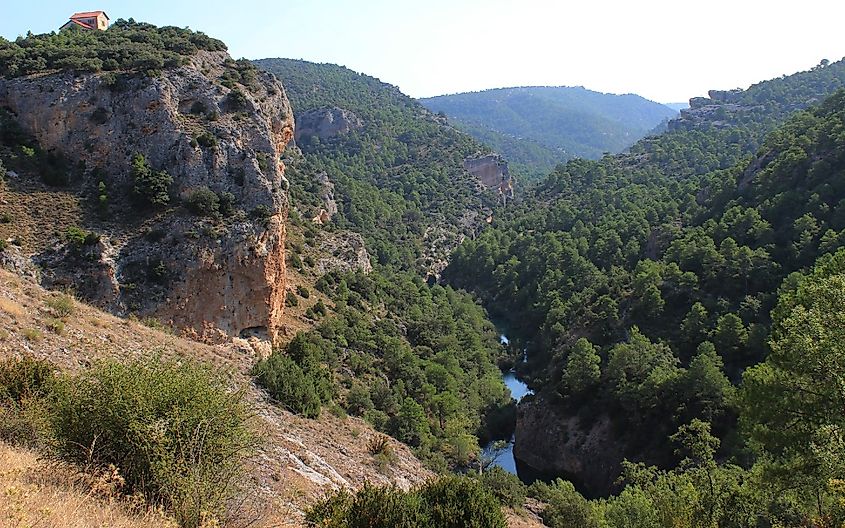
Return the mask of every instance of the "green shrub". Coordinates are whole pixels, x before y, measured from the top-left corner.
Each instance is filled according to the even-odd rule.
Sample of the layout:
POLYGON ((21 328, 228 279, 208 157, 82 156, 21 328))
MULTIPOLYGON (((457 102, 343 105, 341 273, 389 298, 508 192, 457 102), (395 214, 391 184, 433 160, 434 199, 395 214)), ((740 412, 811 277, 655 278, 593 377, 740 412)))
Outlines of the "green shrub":
POLYGON ((44 336, 43 337, 43 333, 39 329, 35 328, 27 327, 29 328, 24 328, 21 332, 25 339, 30 342, 34 343, 42 340, 44 336))
POLYGON ((249 101, 246 95, 242 91, 238 89, 233 89, 229 94, 227 98, 228 107, 231 111, 236 112, 244 110, 248 107, 249 101))
POLYGON ((363 488, 353 495, 345 491, 341 491, 322 501, 309 510, 306 515, 307 526, 326 528, 414 528, 427 526, 422 504, 417 495, 404 492, 396 487, 378 487, 365 483, 363 488))
POLYGON ((227 192, 222 192, 218 194, 219 202, 220 203, 219 208, 220 214, 224 217, 228 217, 235 213, 236 198, 233 193, 227 192))
POLYGON ((49 412, 44 398, 24 398, 19 402, 8 400, 4 401, 0 400, 0 441, 13 445, 31 448, 45 447, 50 437, 49 412))
POLYGON ((10 358, 0 361, 0 400, 9 400, 20 403, 22 400, 43 397, 49 390, 50 384, 55 380, 55 366, 46 360, 38 359, 30 355, 25 355, 19 358, 10 358))
POLYGON ((297 297, 293 292, 289 291, 286 294, 285 305, 289 307, 293 307, 298 306, 299 302, 297 297))
POLYGON ((512 507, 519 507, 524 504, 527 494, 527 488, 517 476, 508 472, 499 466, 494 466, 485 471, 478 477, 483 487, 497 497, 502 504, 512 507))
POLYGON ((197 527, 207 515, 216 515, 221 512, 243 458, 253 444, 253 436, 248 425, 249 417, 242 393, 229 391, 225 380, 209 368, 187 360, 176 362, 152 358, 123 364, 115 361, 105 361, 74 377, 59 378, 50 397, 51 417, 57 453, 68 461, 101 465, 113 464, 120 469, 129 491, 143 493, 149 500, 163 504, 172 512, 181 526, 197 527))
POLYGON ((201 146, 207 148, 212 148, 218 146, 218 141, 215 135, 208 131, 204 131, 199 135, 196 138, 197 143, 201 146))
POLYGON ((551 528, 568 528, 574 526, 589 528, 596 528, 600 526, 597 515, 592 508, 589 502, 579 493, 575 489, 571 482, 558 479, 550 484, 537 481, 529 487, 529 491, 531 495, 547 504, 541 515, 545 524, 551 528))
POLYGON ((355 383, 350 389, 346 396, 346 410, 356 416, 362 416, 368 411, 374 409, 374 404, 370 395, 370 390, 364 385, 360 383, 355 383))
POLYGON ((49 318, 45 324, 49 330, 58 335, 64 334, 65 328, 65 323, 61 319, 49 318))
POLYGON ((60 294, 49 297, 45 304, 57 318, 65 318, 71 315, 75 312, 75 306, 73 298, 67 294, 60 294))
POLYGON ((70 226, 65 233, 65 239, 70 245, 77 249, 81 248, 84 246, 91 246, 97 244, 100 239, 99 235, 93 232, 85 230, 76 226, 70 226))
POLYGON ((161 207, 167 205, 170 200, 170 188, 173 182, 173 178, 165 171, 154 171, 149 165, 145 157, 141 154, 137 154, 132 158, 131 174, 133 181, 133 188, 132 192, 137 204, 149 207, 161 207))
POLYGON ((253 370, 253 374, 257 379, 258 383, 266 389, 275 400, 291 411, 309 418, 317 418, 321 411, 322 404, 330 400, 333 389, 330 375, 327 370, 311 361, 306 361, 304 366, 300 366, 292 357, 280 352, 274 352, 270 357, 259 362, 253 370))
POLYGON ((99 181, 97 189, 97 206, 98 212, 101 218, 108 218, 109 209, 107 189, 106 185, 104 181, 99 181))
POLYGON ((464 477, 451 476, 440 478, 425 485, 420 491, 422 497, 429 512, 430 525, 445 528, 504 528, 506 525, 500 505, 493 495, 483 489, 477 481, 464 477))
POLYGON ((217 194, 207 187, 199 187, 191 192, 185 200, 186 207, 194 214, 200 216, 215 216, 219 214, 220 210, 220 200, 217 194))
POLYGON ((298 270, 302 270, 302 261, 299 255, 295 252, 291 252, 288 256, 288 264, 292 267, 298 270))
POLYGON ((256 157, 259 169, 262 173, 267 174, 271 167, 270 162, 270 156, 263 152, 259 152, 256 157))
POLYGON ((49 427, 44 397, 48 394, 55 377, 55 367, 47 361, 25 355, 20 358, 8 358, 0 362, 0 439, 10 444, 31 447, 41 445, 49 435, 49 427))
POLYGON ((345 491, 338 492, 314 506, 306 514, 307 526, 333 528, 503 528, 506 524, 499 503, 474 480, 457 476, 441 478, 430 482, 418 489, 406 492, 394 487, 376 487, 367 483, 353 495, 345 491))
POLYGON ((310 292, 308 288, 302 285, 297 285, 296 289, 298 295, 306 299, 310 298, 310 292))
POLYGON ((320 298, 313 306, 309 307, 305 314, 307 318, 316 319, 323 317, 327 314, 327 309, 325 305, 320 298))
POLYGON ((250 218, 257 220, 264 220, 269 218, 273 215, 269 207, 263 204, 258 204, 250 213, 250 218))

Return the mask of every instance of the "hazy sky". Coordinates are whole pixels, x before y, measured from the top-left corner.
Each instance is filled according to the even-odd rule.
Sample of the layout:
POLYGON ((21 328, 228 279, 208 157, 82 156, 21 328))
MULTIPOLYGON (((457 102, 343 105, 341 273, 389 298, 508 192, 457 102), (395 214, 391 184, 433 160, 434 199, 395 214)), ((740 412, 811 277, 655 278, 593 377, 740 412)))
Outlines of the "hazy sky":
POLYGON ((286 57, 341 64, 398 86, 407 94, 418 97, 507 86, 534 85, 582 85, 595 90, 617 93, 633 92, 661 102, 680 102, 714 88, 746 87, 755 82, 810 68, 824 58, 834 61, 845 57, 845 3, 840 0, 709 0, 704 2, 648 0, 611 1, 607 0, 425 0, 278 0, 134 1, 95 0, 0 0, 0 35, 12 39, 30 30, 38 34, 56 29, 73 11, 103 9, 114 19, 131 17, 161 25, 188 26, 224 40, 235 58, 286 57))

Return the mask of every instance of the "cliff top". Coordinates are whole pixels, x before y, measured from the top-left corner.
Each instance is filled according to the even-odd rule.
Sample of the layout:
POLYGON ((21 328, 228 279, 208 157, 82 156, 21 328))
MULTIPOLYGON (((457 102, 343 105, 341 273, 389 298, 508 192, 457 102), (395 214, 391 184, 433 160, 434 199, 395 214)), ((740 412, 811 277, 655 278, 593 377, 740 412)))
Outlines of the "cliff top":
POLYGON ((150 24, 120 19, 105 31, 66 30, 61 32, 35 35, 31 33, 12 42, 0 38, 0 76, 13 77, 52 71, 96 72, 105 71, 140 72, 152 72, 181 65, 185 58, 201 50, 210 51, 227 51, 226 44, 203 33, 171 26, 157 27, 150 24))

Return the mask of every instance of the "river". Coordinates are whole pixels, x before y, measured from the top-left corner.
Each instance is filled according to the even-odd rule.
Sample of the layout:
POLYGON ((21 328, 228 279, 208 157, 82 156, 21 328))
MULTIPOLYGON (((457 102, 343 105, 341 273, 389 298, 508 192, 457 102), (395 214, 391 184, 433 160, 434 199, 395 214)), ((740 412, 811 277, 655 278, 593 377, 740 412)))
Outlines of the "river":
MULTIPOLYGON (((486 458, 493 458, 492 465, 501 467, 512 474, 519 475, 517 465, 513 453, 514 438, 513 434, 503 449, 494 449, 498 441, 492 441, 485 446, 483 450, 483 456, 486 458)), ((503 373, 503 381, 510 391, 513 399, 518 402, 525 396, 533 393, 526 384, 519 379, 514 371, 513 370, 503 373)), ((500 337, 502 344, 507 345, 509 341, 506 335, 502 334, 500 337)))

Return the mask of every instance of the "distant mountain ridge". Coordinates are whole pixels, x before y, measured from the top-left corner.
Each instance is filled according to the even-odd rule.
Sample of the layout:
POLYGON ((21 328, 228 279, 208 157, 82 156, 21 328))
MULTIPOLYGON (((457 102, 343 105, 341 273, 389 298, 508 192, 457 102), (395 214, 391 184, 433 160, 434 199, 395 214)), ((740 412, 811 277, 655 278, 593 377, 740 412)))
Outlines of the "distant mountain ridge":
POLYGON ((617 95, 598 92, 581 87, 514 87, 420 99, 421 103, 434 112, 443 112, 459 127, 494 148, 529 175, 542 176, 557 164, 575 157, 597 158, 606 152, 616 153, 624 150, 646 135, 662 122, 678 115, 674 109, 633 94, 617 95))

